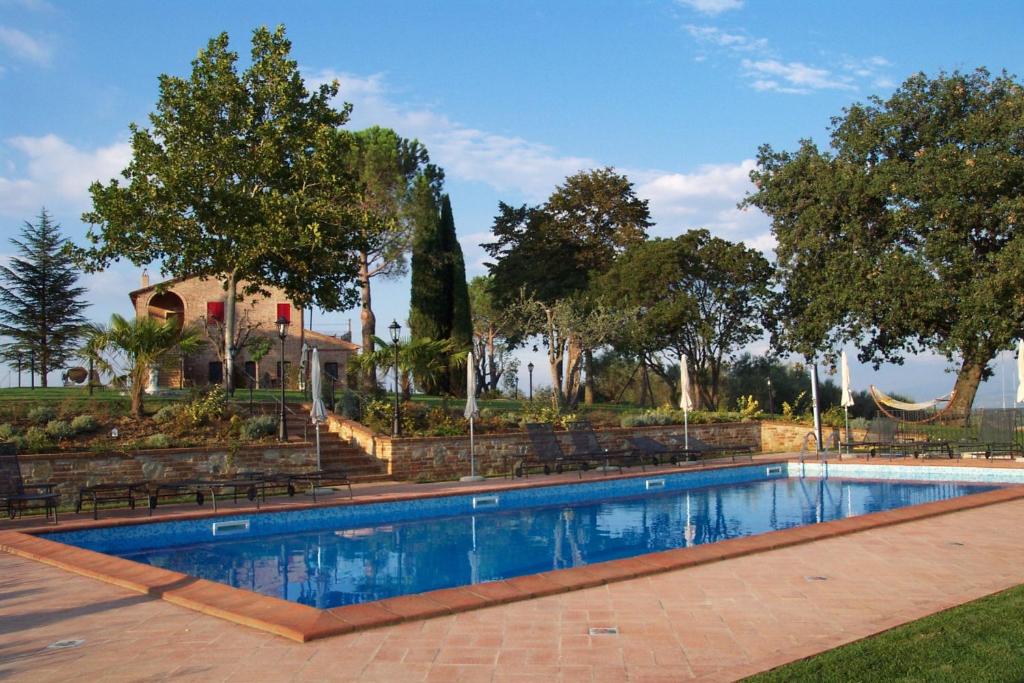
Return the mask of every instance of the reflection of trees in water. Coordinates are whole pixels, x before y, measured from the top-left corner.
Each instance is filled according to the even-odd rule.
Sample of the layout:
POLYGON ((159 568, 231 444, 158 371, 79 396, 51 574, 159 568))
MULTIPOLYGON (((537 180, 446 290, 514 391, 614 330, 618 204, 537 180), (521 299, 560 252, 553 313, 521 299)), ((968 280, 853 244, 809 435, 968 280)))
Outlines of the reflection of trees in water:
POLYGON ((737 487, 705 489, 580 505, 480 514, 473 517, 446 518, 297 535, 242 539, 127 555, 154 565, 318 607, 334 606, 581 565, 665 549, 714 542, 746 534, 846 516, 876 509, 926 502, 961 494, 963 486, 945 483, 928 488, 891 482, 860 483, 843 480, 780 479, 737 487), (753 498, 750 490, 757 489, 761 495, 753 498))

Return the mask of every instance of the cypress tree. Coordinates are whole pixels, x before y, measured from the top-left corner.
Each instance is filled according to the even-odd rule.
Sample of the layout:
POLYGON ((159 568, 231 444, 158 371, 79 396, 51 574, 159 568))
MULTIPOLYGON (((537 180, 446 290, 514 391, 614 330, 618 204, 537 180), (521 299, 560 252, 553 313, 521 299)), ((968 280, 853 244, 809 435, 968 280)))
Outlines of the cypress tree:
POLYGON ((9 364, 15 363, 19 354, 32 353, 41 376, 41 386, 46 387, 48 373, 65 365, 75 354, 86 320, 82 313, 89 304, 82 300, 85 289, 76 285, 79 273, 63 253, 68 241, 60 234, 60 225, 54 224, 44 207, 36 224, 25 222, 20 238, 9 239, 18 255, 11 258, 7 266, 0 266, 0 334, 10 339, 0 352, 0 357, 9 364))
MULTIPOLYGON (((473 331, 463 252, 458 241, 449 195, 444 195, 441 205, 440 230, 448 264, 448 289, 450 293, 450 301, 448 326, 449 332, 448 337, 452 340, 457 351, 467 351, 471 349, 473 331)), ((452 392, 464 396, 466 389, 466 374, 464 369, 452 368, 450 372, 452 392)))
MULTIPOLYGON (((410 219, 414 226, 414 231, 411 262, 411 290, 409 324, 411 338, 416 339, 426 338, 435 340, 448 338, 448 330, 444 327, 446 298, 443 263, 440 257, 441 249, 439 201, 435 187, 425 175, 421 175, 414 184, 410 212, 410 219)), ((428 378, 417 378, 425 392, 437 393, 440 388, 428 378)))

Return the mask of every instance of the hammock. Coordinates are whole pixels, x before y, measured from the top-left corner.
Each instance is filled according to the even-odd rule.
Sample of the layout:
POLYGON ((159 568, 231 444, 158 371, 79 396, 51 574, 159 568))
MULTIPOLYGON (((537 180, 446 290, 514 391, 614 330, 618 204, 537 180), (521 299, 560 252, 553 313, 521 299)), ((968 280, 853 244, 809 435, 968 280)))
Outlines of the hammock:
POLYGON ((898 400, 887 395, 873 385, 869 385, 869 391, 878 408, 889 418, 911 422, 930 422, 943 415, 951 407, 955 390, 944 396, 925 402, 911 403, 898 400), (936 408, 935 412, 913 419, 909 418, 905 413, 917 413, 931 410, 936 408), (890 409, 904 413, 900 416, 894 415, 890 409), (936 406, 941 403, 947 404, 939 410, 936 406))

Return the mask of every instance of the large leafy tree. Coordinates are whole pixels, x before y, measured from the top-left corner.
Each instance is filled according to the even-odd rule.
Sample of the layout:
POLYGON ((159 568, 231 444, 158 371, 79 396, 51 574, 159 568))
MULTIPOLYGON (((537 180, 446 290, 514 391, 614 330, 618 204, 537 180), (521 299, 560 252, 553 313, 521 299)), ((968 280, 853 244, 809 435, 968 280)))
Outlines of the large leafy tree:
MULTIPOLYGON (((193 62, 190 77, 160 76, 160 96, 147 128, 131 124, 132 161, 122 174, 125 179, 91 185, 93 209, 82 217, 93 226, 88 235, 91 245, 77 254, 89 269, 100 269, 119 257, 140 265, 159 259, 165 275, 210 277, 221 281, 226 292, 224 348, 238 349, 235 299, 240 287, 246 294, 264 293, 267 286, 281 286, 300 309, 313 304, 330 311, 347 307, 355 301, 354 283, 358 274, 359 233, 351 229, 354 181, 343 160, 350 156, 350 140, 337 129, 347 121, 349 108, 338 111, 329 104, 338 87, 332 83, 308 93, 291 52, 282 26, 273 31, 261 27, 252 33, 251 65, 240 73, 226 33, 213 38, 193 62)), ((226 354, 225 382, 232 379, 234 355, 226 354)))
POLYGON ((971 408, 979 382, 991 374, 990 360, 1024 333, 1024 299, 1019 292, 1024 273, 1024 89, 1006 73, 994 77, 982 68, 972 73, 942 73, 931 79, 920 73, 908 79, 886 101, 876 97, 850 107, 831 124, 831 150, 820 150, 808 140, 795 152, 781 152, 762 146, 752 178, 758 190, 745 200, 770 215, 778 242, 778 265, 785 294, 780 346, 810 356, 836 349, 846 340, 857 342, 863 362, 901 362, 905 354, 931 348, 960 363, 952 409, 961 415, 971 408))
POLYGON ((579 172, 557 187, 544 205, 537 207, 513 207, 501 202, 492 229, 496 241, 482 245, 494 261, 487 265, 493 278, 493 291, 499 306, 510 306, 524 298, 546 308, 543 316, 530 315, 525 319, 544 323, 534 327, 523 326, 523 334, 541 334, 548 348, 553 386, 562 399, 574 403, 582 366, 577 357, 589 360, 593 339, 568 330, 557 331, 552 326, 556 320, 567 320, 575 316, 556 315, 556 303, 572 301, 579 315, 592 308, 582 293, 589 287, 592 277, 608 269, 617 254, 644 240, 651 224, 647 202, 638 198, 629 179, 609 168, 579 172))
MULTIPOLYGON (((358 248, 361 332, 363 353, 373 354, 376 336, 376 318, 372 306, 371 282, 375 278, 393 278, 403 276, 407 271, 405 255, 409 250, 415 228, 414 189, 421 182, 437 186, 444 175, 437 167, 430 165, 427 151, 418 141, 402 138, 393 130, 375 126, 352 134, 349 155, 342 162, 352 169, 358 182, 354 202, 357 219, 354 226, 360 236, 358 248)), ((365 364, 363 379, 366 389, 374 387, 376 369, 373 364, 365 364)))
POLYGON ((737 350, 763 335, 772 300, 770 288, 772 267, 760 251, 713 236, 706 230, 693 230, 673 239, 656 239, 642 243, 622 255, 597 283, 596 289, 609 302, 635 307, 638 313, 635 323, 624 328, 623 346, 633 349, 645 359, 654 359, 666 352, 673 362, 650 362, 649 367, 662 376, 676 396, 678 364, 683 354, 688 357, 700 403, 707 408, 717 408, 724 364, 737 350))
POLYGON ((0 266, 0 335, 10 339, 0 349, 0 358, 11 364, 23 364, 30 354, 34 356, 43 387, 47 387, 47 376, 50 371, 61 368, 70 359, 76 356, 79 341, 86 321, 82 313, 88 304, 81 299, 86 289, 77 285, 79 273, 63 253, 68 241, 60 233, 60 226, 52 221, 46 210, 42 209, 36 223, 25 223, 18 238, 8 240, 17 253, 6 265, 0 266))

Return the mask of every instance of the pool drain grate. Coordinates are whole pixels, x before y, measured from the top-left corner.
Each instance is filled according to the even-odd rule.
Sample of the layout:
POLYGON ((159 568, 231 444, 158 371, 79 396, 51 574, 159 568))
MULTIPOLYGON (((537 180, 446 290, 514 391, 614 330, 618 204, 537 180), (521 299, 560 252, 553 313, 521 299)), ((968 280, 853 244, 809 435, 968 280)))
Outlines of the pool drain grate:
POLYGON ((51 650, 71 649, 79 647, 86 641, 83 639, 69 639, 67 640, 60 640, 50 644, 44 649, 51 650))
POLYGON ((593 627, 589 629, 589 636, 610 635, 618 635, 619 631, 617 627, 593 627))
POLYGON ((828 581, 828 576, 815 575, 813 576, 807 576, 804 578, 808 581, 828 581))

